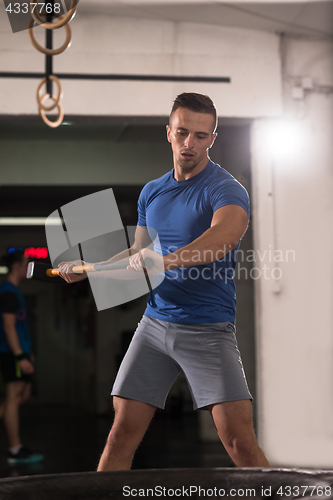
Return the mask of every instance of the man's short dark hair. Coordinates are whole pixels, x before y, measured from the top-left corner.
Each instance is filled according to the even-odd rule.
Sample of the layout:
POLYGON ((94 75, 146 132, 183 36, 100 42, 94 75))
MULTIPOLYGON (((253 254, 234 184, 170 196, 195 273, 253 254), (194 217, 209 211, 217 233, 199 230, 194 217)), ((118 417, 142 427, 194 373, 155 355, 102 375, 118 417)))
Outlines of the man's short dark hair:
POLYGON ((12 269, 14 264, 18 262, 22 262, 24 258, 25 253, 23 248, 10 248, 8 251, 2 258, 3 263, 7 266, 9 273, 12 269))
POLYGON ((216 108, 213 102, 209 96, 201 94, 195 93, 183 93, 178 95, 174 101, 170 116, 179 108, 185 108, 195 112, 211 114, 213 116, 215 125, 214 130, 215 132, 217 125, 217 113, 216 108))

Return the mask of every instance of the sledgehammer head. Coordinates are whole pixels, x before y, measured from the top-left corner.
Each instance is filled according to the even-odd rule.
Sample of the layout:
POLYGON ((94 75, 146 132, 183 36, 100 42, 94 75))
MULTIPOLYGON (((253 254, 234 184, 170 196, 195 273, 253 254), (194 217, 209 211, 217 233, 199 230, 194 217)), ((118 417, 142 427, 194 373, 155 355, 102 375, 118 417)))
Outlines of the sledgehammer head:
POLYGON ((51 273, 52 268, 48 265, 44 263, 36 262, 33 261, 28 264, 27 272, 27 276, 26 274, 27 279, 34 279, 61 284, 67 284, 65 280, 58 276, 51 273))

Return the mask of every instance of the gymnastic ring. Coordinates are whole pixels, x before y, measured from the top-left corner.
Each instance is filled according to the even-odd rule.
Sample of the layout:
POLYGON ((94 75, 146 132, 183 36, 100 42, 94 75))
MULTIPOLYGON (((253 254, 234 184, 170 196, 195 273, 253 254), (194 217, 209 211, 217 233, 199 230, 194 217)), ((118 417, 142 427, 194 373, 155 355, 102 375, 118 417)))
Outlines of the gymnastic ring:
MULTIPOLYGON (((62 97, 62 87, 60 81, 56 76, 50 74, 49 79, 56 83, 58 87, 58 94, 53 104, 49 106, 44 106, 41 101, 42 98, 40 94, 42 87, 47 81, 46 77, 42 79, 37 89, 36 97, 37 99, 38 106, 44 110, 45 111, 50 111, 54 109, 58 104, 62 97)), ((54 99, 54 96, 52 96, 52 99, 54 99)))
MULTIPOLYGON (((77 8, 78 4, 78 0, 71 0, 71 4, 70 8, 64 18, 62 15, 61 18, 59 22, 55 23, 51 23, 43 21, 39 15, 39 13, 36 13, 36 9, 35 8, 33 12, 31 9, 32 4, 36 2, 31 1, 30 4, 30 12, 33 20, 34 20, 41 26, 46 29, 57 29, 65 25, 71 21, 76 13, 77 8)), ((52 14, 57 17, 60 15, 58 14, 52 14)))
POLYGON ((66 33, 66 39, 63 45, 57 49, 48 49, 40 45, 36 40, 33 33, 34 21, 35 20, 31 19, 28 26, 28 35, 31 42, 34 47, 39 51, 46 55, 52 56, 57 55, 63 52, 68 48, 70 47, 72 39, 72 31, 68 23, 65 25, 66 33))
MULTIPOLYGON (((52 128, 57 128, 62 122, 64 117, 64 113, 63 108, 61 102, 58 102, 57 106, 58 106, 59 111, 59 115, 56 121, 52 121, 47 118, 45 112, 45 111, 40 105, 39 109, 39 113, 45 124, 52 128)), ((51 96, 48 94, 46 94, 42 97, 41 102, 42 106, 43 105, 45 100, 51 96)), ((54 96, 52 96, 52 99, 54 99, 54 96)))

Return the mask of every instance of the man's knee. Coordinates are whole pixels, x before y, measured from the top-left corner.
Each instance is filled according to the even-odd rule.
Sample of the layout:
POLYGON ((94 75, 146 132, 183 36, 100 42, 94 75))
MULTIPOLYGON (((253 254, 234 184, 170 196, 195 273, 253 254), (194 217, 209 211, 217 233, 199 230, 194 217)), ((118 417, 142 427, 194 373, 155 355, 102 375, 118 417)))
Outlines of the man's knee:
POLYGON ((251 402, 246 400, 228 403, 224 403, 212 406, 210 409, 213 419, 219 435, 224 444, 230 448, 237 449, 241 447, 250 448, 256 440, 253 427, 251 402))
POLYGON ((118 443, 123 444, 130 441, 135 440, 136 435, 138 434, 138 430, 135 426, 123 421, 115 421, 110 431, 108 438, 108 442, 113 443, 118 443))
POLYGON ((128 425, 124 422, 115 421, 111 429, 106 442, 104 453, 111 456, 127 457, 131 457, 135 452, 141 440, 141 436, 138 432, 136 428, 128 425))
POLYGON ((11 386, 11 390, 7 390, 5 401, 6 405, 18 406, 21 404, 22 398, 22 391, 18 390, 12 390, 12 388, 11 386))
POLYGON ((107 440, 107 447, 110 448, 115 449, 119 448, 131 450, 136 449, 144 435, 155 410, 152 406, 134 401, 117 398, 115 398, 114 401, 115 416, 113 424, 107 440))
POLYGON ((26 386, 25 387, 21 394, 21 399, 20 404, 23 404, 27 402, 31 397, 31 386, 30 384, 26 386))
POLYGON ((245 456, 249 456, 253 453, 257 446, 257 442, 255 437, 252 433, 244 434, 236 434, 227 436, 224 442, 226 449, 237 455, 245 456))

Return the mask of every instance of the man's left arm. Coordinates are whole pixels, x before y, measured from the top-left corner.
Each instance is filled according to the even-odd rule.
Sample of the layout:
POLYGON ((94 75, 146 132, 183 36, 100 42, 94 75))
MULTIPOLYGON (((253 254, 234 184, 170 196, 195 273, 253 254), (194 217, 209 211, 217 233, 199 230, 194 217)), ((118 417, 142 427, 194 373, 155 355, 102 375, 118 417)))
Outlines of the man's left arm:
POLYGON ((163 257, 150 250, 146 249, 141 250, 140 254, 134 256, 130 258, 131 267, 137 270, 142 269, 142 258, 149 258, 153 260, 155 265, 153 271, 160 272, 183 267, 187 267, 208 264, 221 259, 231 251, 237 247, 239 240, 243 237, 248 225, 248 215, 245 209, 238 205, 229 204, 217 209, 214 213, 210 228, 199 237, 189 244, 181 248, 174 252, 163 257))
POLYGON ((188 245, 170 254, 163 257, 165 269, 169 270, 182 267, 186 267, 207 264, 222 259, 228 253, 237 247, 239 241, 245 233, 248 225, 248 215, 244 208, 238 205, 226 205, 216 210, 212 218, 211 227, 200 236, 188 245))

